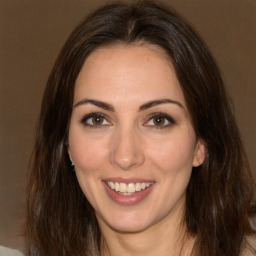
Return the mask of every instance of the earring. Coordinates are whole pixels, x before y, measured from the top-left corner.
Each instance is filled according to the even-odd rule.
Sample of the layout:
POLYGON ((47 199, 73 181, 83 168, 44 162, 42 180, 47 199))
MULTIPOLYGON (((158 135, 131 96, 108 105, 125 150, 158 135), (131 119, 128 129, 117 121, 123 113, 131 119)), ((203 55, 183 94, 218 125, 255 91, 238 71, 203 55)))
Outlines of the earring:
POLYGON ((69 156, 71 164, 72 170, 74 173, 75 171, 75 169, 74 164, 70 156, 69 156))

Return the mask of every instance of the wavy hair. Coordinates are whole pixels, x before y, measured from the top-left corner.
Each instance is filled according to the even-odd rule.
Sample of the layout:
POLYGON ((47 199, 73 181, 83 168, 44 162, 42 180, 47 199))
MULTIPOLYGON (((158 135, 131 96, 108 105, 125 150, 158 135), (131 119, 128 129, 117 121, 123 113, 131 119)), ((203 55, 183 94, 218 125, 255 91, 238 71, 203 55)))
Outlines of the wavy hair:
POLYGON ((93 210, 80 188, 69 161, 66 144, 73 104, 74 84, 84 62, 91 52, 100 47, 117 44, 146 44, 157 45, 163 49, 172 62, 183 92, 197 137, 203 140, 207 148, 207 154, 204 164, 193 169, 191 179, 187 188, 184 220, 188 234, 196 238, 192 255, 201 256, 239 256, 245 244, 245 236, 254 233, 250 225, 249 218, 252 214, 251 207, 253 191, 253 182, 249 166, 235 121, 231 110, 229 100, 218 68, 204 43, 189 25, 173 10, 163 4, 145 0, 128 2, 122 1, 108 4, 98 9, 85 18, 72 33, 65 44, 55 64, 48 80, 43 99, 33 155, 32 171, 29 181, 27 200, 27 212, 26 231, 29 250, 28 255, 53 256, 91 256, 100 255, 100 247, 101 235, 93 210))

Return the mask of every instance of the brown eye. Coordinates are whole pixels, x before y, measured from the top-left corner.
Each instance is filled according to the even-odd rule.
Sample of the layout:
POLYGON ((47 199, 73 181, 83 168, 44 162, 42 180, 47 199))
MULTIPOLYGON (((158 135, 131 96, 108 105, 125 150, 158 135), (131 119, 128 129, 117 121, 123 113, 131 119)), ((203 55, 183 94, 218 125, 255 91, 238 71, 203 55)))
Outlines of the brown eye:
POLYGON ((154 120, 153 121, 154 125, 159 126, 163 126, 165 124, 166 120, 166 118, 162 117, 156 117, 152 119, 154 120))
POLYGON ((92 117, 92 123, 95 125, 102 125, 104 121, 104 118, 100 116, 96 116, 92 117))
POLYGON ((82 118, 81 123, 86 126, 88 127, 95 128, 100 128, 104 126, 110 126, 111 124, 103 114, 99 113, 91 113, 82 118))
POLYGON ((154 128, 166 128, 170 127, 176 123, 174 119, 171 116, 164 113, 152 113, 151 118, 144 124, 147 126, 154 128))

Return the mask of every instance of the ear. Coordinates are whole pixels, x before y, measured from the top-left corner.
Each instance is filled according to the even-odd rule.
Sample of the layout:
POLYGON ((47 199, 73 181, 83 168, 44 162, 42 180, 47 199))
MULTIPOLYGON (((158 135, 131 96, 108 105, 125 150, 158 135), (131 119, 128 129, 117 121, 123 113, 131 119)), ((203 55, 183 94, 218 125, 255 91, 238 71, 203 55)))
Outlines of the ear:
POLYGON ((72 167, 74 165, 71 155, 70 149, 68 141, 66 141, 65 144, 67 151, 68 154, 71 162, 72 167))
POLYGON ((197 142, 196 147, 194 152, 193 163, 193 167, 197 167, 201 165, 204 162, 206 154, 206 147, 204 141, 200 139, 198 139, 197 142))
POLYGON ((74 166, 74 163, 71 156, 70 149, 68 147, 68 151, 70 162, 71 162, 71 166, 74 166))

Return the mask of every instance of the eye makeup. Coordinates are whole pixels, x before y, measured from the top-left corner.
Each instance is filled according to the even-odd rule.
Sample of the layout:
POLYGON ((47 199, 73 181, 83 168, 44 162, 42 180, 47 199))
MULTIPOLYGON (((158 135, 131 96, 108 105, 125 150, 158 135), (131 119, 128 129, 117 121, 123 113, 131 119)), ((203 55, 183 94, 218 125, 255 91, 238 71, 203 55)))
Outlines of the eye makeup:
MULTIPOLYGON (((160 129, 164 129, 170 127, 175 124, 176 124, 176 122, 173 117, 168 114, 161 112, 150 113, 146 118, 145 117, 146 121, 144 121, 142 125, 151 128, 160 129)), ((85 127, 92 128, 103 128, 107 126, 111 126, 112 124, 109 120, 111 119, 110 118, 104 114, 99 112, 93 112, 84 116, 80 121, 85 127)))
POLYGON ((167 128, 175 124, 176 124, 176 122, 173 117, 165 113, 159 112, 155 112, 157 113, 152 113, 147 117, 148 121, 144 123, 144 125, 150 127, 154 128, 161 129, 167 128))
POLYGON ((108 120, 108 118, 104 114, 97 112, 93 112, 95 113, 90 113, 86 115, 82 118, 80 122, 85 126, 87 127, 94 128, 101 128, 105 126, 110 126, 111 124, 108 120))

